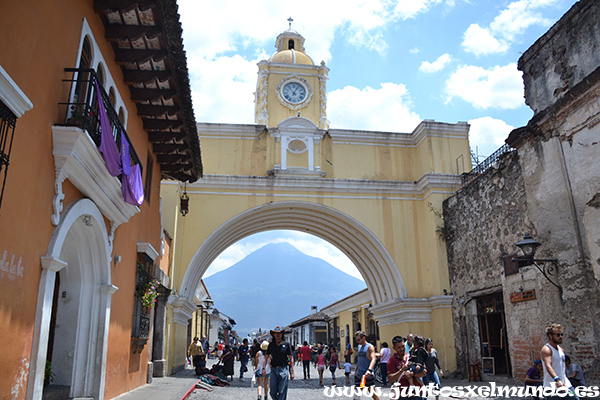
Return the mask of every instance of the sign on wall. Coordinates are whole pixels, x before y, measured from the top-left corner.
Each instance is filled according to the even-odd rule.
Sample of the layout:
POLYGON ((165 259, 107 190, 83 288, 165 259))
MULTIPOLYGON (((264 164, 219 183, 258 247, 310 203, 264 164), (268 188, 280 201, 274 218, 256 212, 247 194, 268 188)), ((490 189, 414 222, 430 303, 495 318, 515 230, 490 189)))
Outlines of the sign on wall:
POLYGON ((524 291, 511 293, 510 298, 511 303, 515 303, 532 300, 536 299, 536 296, 535 289, 524 291))

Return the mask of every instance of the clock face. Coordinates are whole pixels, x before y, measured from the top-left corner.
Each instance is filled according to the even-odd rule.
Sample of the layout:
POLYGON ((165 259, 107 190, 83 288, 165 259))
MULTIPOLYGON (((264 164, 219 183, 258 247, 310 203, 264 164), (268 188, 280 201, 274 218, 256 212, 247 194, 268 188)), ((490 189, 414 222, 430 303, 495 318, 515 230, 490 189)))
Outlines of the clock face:
POLYGON ((283 86, 282 91, 282 95, 284 99, 291 103, 299 103, 305 100, 307 96, 307 91, 304 86, 297 82, 289 82, 283 86))

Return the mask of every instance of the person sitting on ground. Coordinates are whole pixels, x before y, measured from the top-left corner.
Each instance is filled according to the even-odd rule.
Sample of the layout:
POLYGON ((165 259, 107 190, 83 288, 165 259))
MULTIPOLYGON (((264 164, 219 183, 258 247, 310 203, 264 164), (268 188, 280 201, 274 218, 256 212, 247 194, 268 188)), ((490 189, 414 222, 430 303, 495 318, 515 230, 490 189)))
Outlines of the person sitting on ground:
MULTIPOLYGON (((195 374, 200 377, 202 370, 201 363, 202 357, 204 354, 204 350, 201 343, 198 337, 194 337, 193 340, 188 349, 187 356, 192 358, 194 369, 195 367, 195 374)), ((206 364, 204 360, 204 368, 206 364)))
POLYGON ((533 366, 527 371, 524 381, 525 386, 540 386, 543 384, 543 380, 541 377, 543 370, 542 363, 540 359, 536 359, 533 366))
POLYGON ((573 387, 586 386, 585 378, 581 369, 577 364, 571 362, 570 357, 566 355, 565 357, 566 373, 567 377, 571 383, 573 387))
POLYGON ((225 375, 228 380, 230 375, 233 380, 234 370, 234 365, 235 355, 229 344, 224 346, 224 349, 220 359, 223 365, 223 368, 221 372, 225 375))

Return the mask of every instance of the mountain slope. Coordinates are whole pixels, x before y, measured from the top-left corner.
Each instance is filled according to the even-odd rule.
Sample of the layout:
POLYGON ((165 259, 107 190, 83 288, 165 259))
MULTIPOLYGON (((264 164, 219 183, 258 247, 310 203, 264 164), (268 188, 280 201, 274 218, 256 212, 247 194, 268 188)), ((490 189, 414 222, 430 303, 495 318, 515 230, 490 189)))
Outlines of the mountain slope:
POLYGON ((308 256, 287 243, 273 243, 260 248, 229 268, 205 279, 204 281, 217 309, 235 320, 237 324, 235 328, 241 337, 260 327, 264 330, 279 325, 287 325, 309 314, 311 306, 316 305, 319 309, 366 287, 365 283, 337 269, 330 264, 320 259, 308 256))

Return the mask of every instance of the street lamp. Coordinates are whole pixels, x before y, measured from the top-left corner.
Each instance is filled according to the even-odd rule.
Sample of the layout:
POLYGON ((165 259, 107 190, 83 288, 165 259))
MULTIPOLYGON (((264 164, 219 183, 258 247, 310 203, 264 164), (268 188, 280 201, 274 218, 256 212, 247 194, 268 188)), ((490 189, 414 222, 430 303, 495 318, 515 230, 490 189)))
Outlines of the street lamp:
POLYGON ((535 253, 540 244, 528 234, 526 234, 521 241, 515 244, 518 247, 523 251, 523 258, 512 258, 512 261, 517 261, 520 267, 531 265, 535 266, 543 275, 548 281, 560 290, 562 295, 562 288, 557 282, 553 281, 551 277, 556 278, 558 275, 558 259, 535 259, 535 253))
POLYGON ((187 194, 186 188, 186 184, 184 184, 184 191, 180 198, 180 211, 183 217, 184 217, 188 214, 189 210, 189 198, 187 194))

